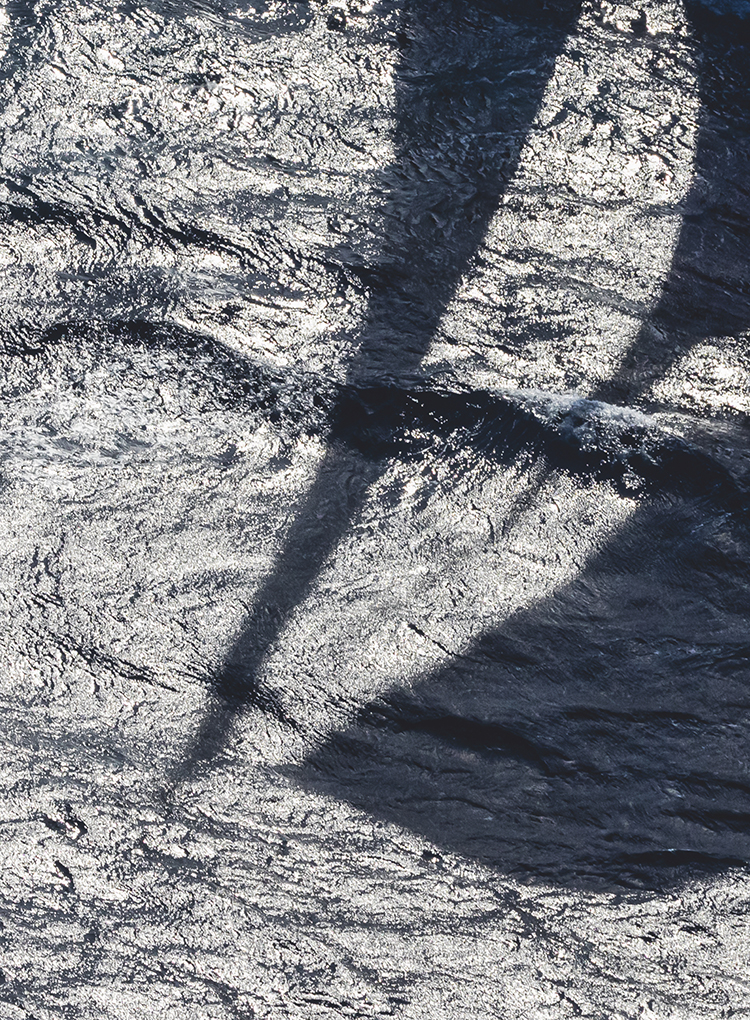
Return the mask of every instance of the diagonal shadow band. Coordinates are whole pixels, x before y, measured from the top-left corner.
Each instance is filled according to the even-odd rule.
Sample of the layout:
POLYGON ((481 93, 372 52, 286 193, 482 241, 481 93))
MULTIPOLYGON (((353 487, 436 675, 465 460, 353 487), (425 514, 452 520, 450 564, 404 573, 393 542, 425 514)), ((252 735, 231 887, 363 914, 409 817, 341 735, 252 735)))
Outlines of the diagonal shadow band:
MULTIPOLYGON (((385 265, 363 274, 369 294, 365 321, 347 367, 347 379, 403 379, 416 372, 468 261, 474 254, 516 166, 522 144, 536 114, 553 63, 575 22, 579 7, 577 0, 566 0, 549 6, 542 0, 531 2, 431 0, 406 7, 396 34, 401 56, 397 70, 396 161, 385 181, 384 199, 394 227, 385 265)), ((368 485, 364 484, 334 507, 330 481, 343 467, 341 446, 331 441, 312 486, 289 531, 273 571, 256 595, 254 609, 213 688, 214 703, 174 777, 178 781, 220 750, 242 705, 254 706, 273 715, 284 724, 293 725, 273 693, 262 689, 256 680, 268 650, 362 506, 368 485)), ((374 463, 366 481, 371 484, 383 469, 374 463)), ((341 408, 333 407, 332 424, 342 420, 341 408)))

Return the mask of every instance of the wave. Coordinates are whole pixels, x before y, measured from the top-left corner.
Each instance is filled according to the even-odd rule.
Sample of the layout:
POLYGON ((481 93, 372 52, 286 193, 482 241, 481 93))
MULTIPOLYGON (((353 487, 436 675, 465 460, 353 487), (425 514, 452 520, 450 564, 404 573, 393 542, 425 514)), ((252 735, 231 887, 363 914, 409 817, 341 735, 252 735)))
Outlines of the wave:
POLYGON ((155 351, 172 350, 173 361, 160 359, 153 369, 182 388, 198 410, 219 407, 245 411, 259 423, 264 421, 289 438, 305 434, 348 445, 372 460, 465 456, 466 451, 501 463, 545 457, 554 467, 596 480, 609 480, 627 497, 662 490, 710 500, 732 514, 747 509, 746 479, 703 447, 698 438, 676 434, 654 415, 578 395, 529 390, 453 388, 427 379, 346 384, 324 375, 255 361, 209 337, 175 325, 137 321, 59 324, 36 334, 4 336, 5 357, 25 359, 25 386, 56 364, 70 373, 84 374, 87 366, 121 356, 124 350, 140 351, 132 370, 141 372, 155 351))

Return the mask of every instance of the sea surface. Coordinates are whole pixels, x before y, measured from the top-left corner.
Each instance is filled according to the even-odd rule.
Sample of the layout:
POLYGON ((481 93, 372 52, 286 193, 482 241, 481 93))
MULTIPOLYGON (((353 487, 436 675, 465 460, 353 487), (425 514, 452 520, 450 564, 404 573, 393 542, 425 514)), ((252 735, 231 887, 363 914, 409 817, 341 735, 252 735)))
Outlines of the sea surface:
POLYGON ((0 1018, 251 1018, 709 1018, 750 1014, 750 3, 725 0, 548 0, 219 0, 9 1, 0 6, 0 717, 3 865, 0 869, 0 1018))

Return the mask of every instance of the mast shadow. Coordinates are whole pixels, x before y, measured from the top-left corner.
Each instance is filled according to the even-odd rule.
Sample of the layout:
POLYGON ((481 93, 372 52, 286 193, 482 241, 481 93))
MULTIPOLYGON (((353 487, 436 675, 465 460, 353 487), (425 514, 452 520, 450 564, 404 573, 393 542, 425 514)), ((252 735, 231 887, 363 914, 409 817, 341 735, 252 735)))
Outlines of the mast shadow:
MULTIPOLYGON (((381 383, 414 377, 466 266, 478 247, 517 165, 520 151, 537 111, 555 59, 576 22, 579 0, 512 2, 496 0, 427 0, 405 6, 396 35, 401 57, 397 68, 396 161, 383 179, 383 206, 389 221, 389 242, 376 268, 352 265, 367 293, 367 312, 358 338, 341 338, 353 351, 346 366, 348 385, 374 379, 381 383)), ((255 596, 253 609, 212 688, 213 702, 188 752, 174 772, 175 782, 188 777, 198 764, 214 757, 225 743, 237 714, 246 706, 255 707, 293 728, 277 695, 257 682, 265 659, 295 608, 304 600, 324 564, 361 509, 368 489, 386 467, 372 460, 357 485, 341 488, 336 479, 347 471, 346 407, 339 401, 330 410, 331 435, 316 478, 296 513, 274 568, 255 596)))

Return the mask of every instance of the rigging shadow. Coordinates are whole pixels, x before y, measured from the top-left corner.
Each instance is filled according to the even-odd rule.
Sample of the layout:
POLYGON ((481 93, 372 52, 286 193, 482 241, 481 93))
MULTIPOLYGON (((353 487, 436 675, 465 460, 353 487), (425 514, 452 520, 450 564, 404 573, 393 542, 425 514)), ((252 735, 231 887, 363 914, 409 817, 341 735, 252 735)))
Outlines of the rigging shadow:
MULTIPOLYGON (((555 59, 576 21, 579 0, 504 2, 500 0, 427 0, 406 6, 397 33, 400 58, 397 69, 396 160, 383 182, 383 205, 390 224, 389 244, 377 269, 355 267, 369 295, 365 320, 346 367, 348 383, 407 379, 415 375, 466 266, 484 237, 490 220, 517 165, 521 148, 536 114, 555 59)), ((213 686, 214 706, 207 713, 191 748, 173 775, 176 782, 189 775, 200 761, 211 759, 223 747, 236 715, 245 706, 253 706, 294 727, 276 694, 257 681, 268 652, 362 506, 367 490, 385 468, 373 460, 355 484, 343 487, 336 481, 345 471, 350 452, 337 436, 346 438, 347 408, 341 401, 330 412, 331 435, 316 478, 298 509, 272 572, 255 595, 253 609, 213 686)))
POLYGON ((750 238, 750 17, 716 13, 694 0, 687 0, 686 9, 701 56, 700 85, 701 110, 692 188, 684 204, 683 223, 670 272, 657 304, 610 382, 593 395, 594 399, 622 403, 650 403, 649 389, 704 339, 733 337, 750 327, 750 268, 748 264, 748 245, 750 238))

